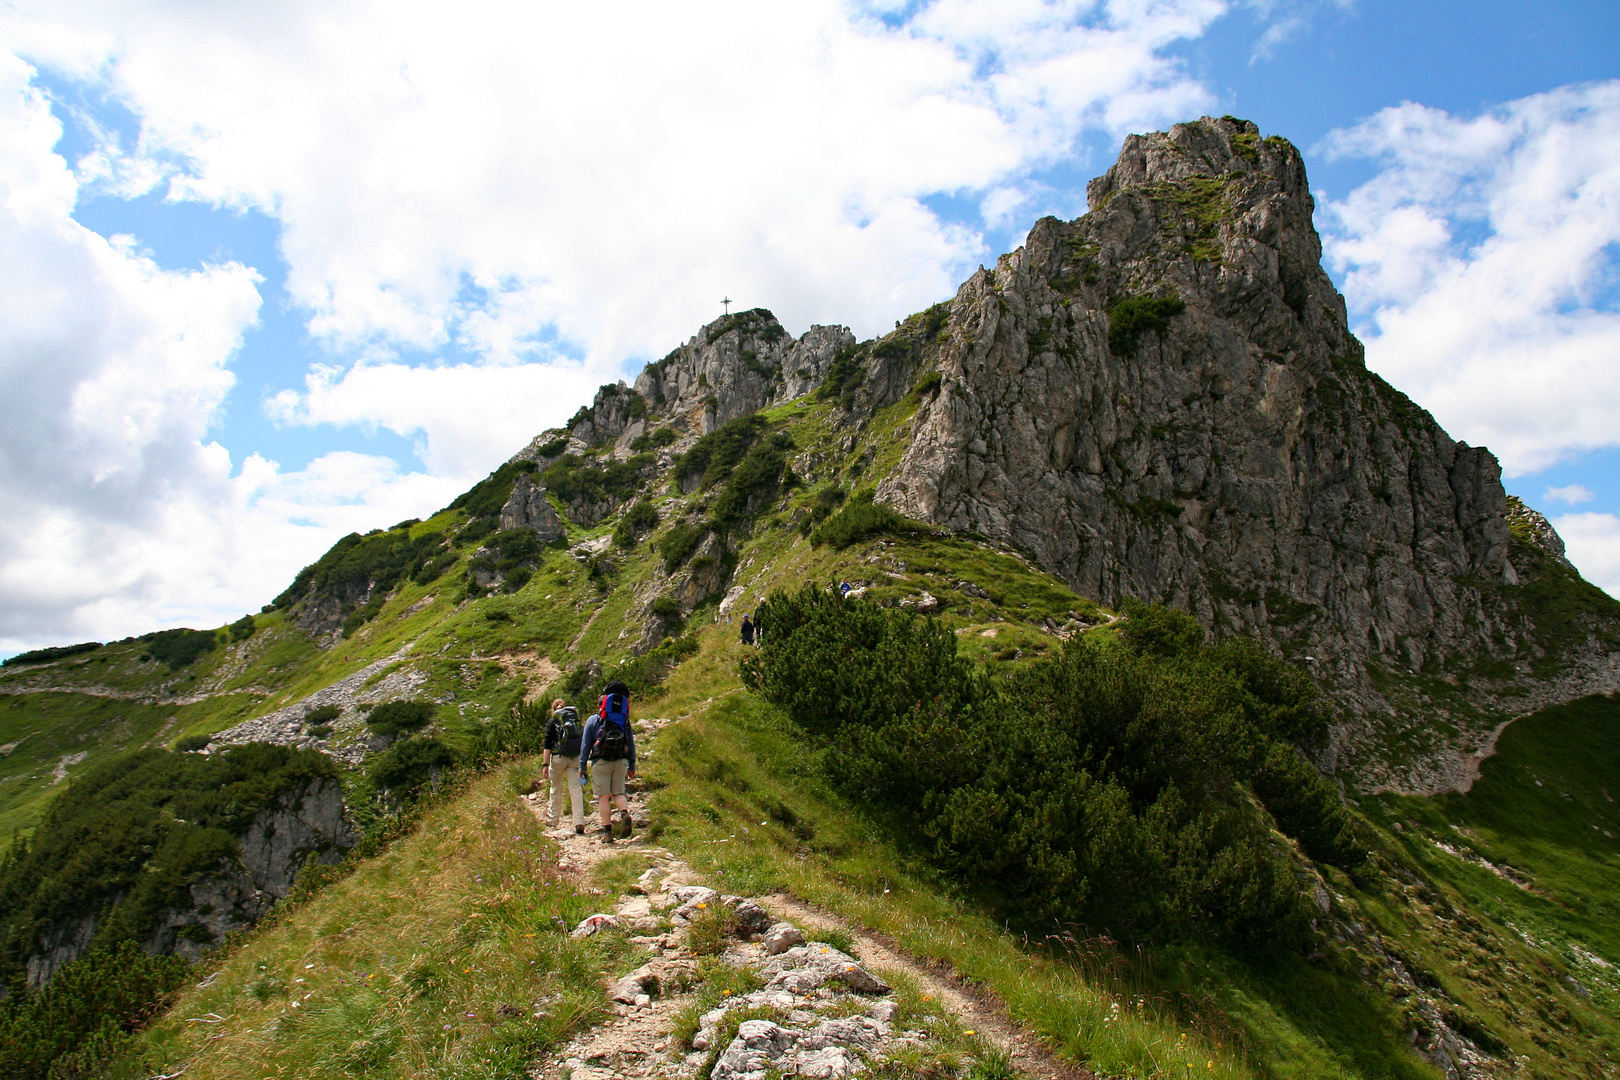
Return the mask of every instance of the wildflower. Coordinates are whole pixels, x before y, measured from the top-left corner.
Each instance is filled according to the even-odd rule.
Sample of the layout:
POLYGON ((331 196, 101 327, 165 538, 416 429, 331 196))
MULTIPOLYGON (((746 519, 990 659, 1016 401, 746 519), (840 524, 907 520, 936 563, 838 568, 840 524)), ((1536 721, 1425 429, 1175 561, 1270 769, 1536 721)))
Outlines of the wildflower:
POLYGON ((973 1035, 977 1033, 973 1030, 969 1029, 964 1032, 965 1035, 973 1035))

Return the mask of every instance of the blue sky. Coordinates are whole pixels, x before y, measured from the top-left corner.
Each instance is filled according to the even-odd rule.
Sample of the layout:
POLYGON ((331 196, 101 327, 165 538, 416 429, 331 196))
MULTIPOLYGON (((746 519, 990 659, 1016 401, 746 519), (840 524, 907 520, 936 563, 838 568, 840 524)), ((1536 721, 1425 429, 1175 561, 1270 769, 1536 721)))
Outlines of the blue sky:
POLYGON ((449 25, 429 5, 297 4, 245 13, 177 5, 11 5, 0 19, 6 105, 0 163, 14 218, 3 242, 17 280, 1 376, 33 427, 3 451, 14 477, 0 495, 15 523, 0 535, 0 649, 222 620, 258 606, 341 533, 428 512, 583 402, 596 383, 633 372, 717 314, 719 296, 774 309, 795 333, 815 322, 847 323, 864 336, 949 293, 973 267, 1016 245, 1038 215, 1081 213, 1084 183, 1111 163, 1122 135, 1210 112, 1243 115, 1305 150, 1332 272, 1376 367, 1461 437, 1498 450, 1512 490, 1557 519, 1584 571, 1620 591, 1620 374, 1617 370, 1620 145, 1620 5, 1592 3, 1120 2, 852 5, 826 0, 762 18, 748 5, 648 14, 628 34, 572 6, 471 4, 449 25))

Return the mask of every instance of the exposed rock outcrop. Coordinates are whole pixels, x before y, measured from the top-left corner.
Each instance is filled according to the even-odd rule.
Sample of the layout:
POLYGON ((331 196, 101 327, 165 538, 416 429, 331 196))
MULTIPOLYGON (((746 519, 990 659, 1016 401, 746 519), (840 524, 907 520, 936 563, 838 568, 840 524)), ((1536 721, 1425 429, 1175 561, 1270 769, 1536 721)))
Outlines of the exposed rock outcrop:
POLYGON ((333 778, 313 778, 303 790, 284 794, 274 807, 259 812, 239 837, 240 855, 216 875, 190 885, 190 905, 168 911, 144 944, 148 952, 178 954, 194 960, 223 941, 227 933, 253 925, 277 899, 286 896, 307 860, 328 864, 336 863, 358 840, 346 814, 341 784, 333 778))
POLYGON ((770 405, 799 396, 820 385, 839 350, 856 344, 852 333, 843 326, 813 326, 800 338, 792 339, 769 311, 756 309, 725 316, 707 325, 698 334, 657 363, 648 365, 636 380, 635 389, 659 417, 683 417, 695 432, 705 433, 729 420, 751 414, 770 405))
MULTIPOLYGON (((162 912, 141 945, 150 953, 177 954, 194 960, 223 942, 227 933, 250 926, 266 913, 274 902, 289 893, 297 875, 309 860, 329 864, 339 861, 358 838, 347 816, 341 783, 333 777, 312 777, 298 789, 285 791, 273 803, 255 815, 237 837, 238 855, 222 861, 217 872, 192 882, 186 889, 187 903, 162 912)), ((93 944, 100 917, 88 915, 55 925, 42 933, 24 965, 29 986, 42 987, 62 966, 78 958, 93 944)))
POLYGON ((546 488, 535 483, 529 473, 521 473, 514 480, 511 495, 499 514, 499 527, 503 530, 522 528, 532 529, 540 543, 548 543, 565 535, 566 528, 547 497, 546 488))
MULTIPOLYGON (((1161 600, 1188 610, 1217 632, 1256 630, 1313 668, 1361 720, 1393 711, 1369 668, 1408 677, 1521 659, 1537 650, 1500 590, 1517 583, 1499 466, 1493 454, 1451 439, 1426 412, 1365 368, 1341 299, 1323 270, 1303 163, 1293 146, 1242 121, 1207 119, 1128 140, 1117 164, 1087 188, 1091 212, 1074 222, 1042 219, 1022 247, 965 282, 951 305, 945 340, 937 349, 940 390, 921 404, 902 463, 879 487, 879 500, 912 517, 979 534, 1026 553, 1082 593, 1112 605, 1127 597, 1161 600)), ((1567 662, 1596 676, 1604 655, 1595 638, 1567 662)), ((1365 722, 1341 730, 1340 751, 1369 745, 1365 722)), ((1475 681, 1473 700, 1490 705, 1497 688, 1475 681)), ((1389 776, 1392 785, 1423 787, 1421 778, 1389 776)), ((1453 749, 1466 754, 1475 731, 1453 749)))

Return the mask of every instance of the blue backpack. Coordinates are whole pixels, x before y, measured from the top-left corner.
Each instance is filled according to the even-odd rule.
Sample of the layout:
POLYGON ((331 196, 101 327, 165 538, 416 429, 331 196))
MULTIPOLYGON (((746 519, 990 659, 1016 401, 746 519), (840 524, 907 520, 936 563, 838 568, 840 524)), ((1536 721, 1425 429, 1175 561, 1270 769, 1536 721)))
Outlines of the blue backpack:
POLYGON ((628 734, 629 714, 628 695, 621 692, 604 695, 601 701, 599 726, 592 756, 593 760, 613 761, 627 759, 629 751, 629 738, 628 734))

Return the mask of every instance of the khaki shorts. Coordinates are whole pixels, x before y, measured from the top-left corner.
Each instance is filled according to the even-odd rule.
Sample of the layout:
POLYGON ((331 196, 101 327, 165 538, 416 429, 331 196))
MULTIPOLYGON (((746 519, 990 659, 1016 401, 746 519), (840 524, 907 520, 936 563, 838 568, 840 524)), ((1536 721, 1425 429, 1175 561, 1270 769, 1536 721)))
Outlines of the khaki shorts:
POLYGON ((612 761, 597 760, 591 763, 591 779, 595 793, 598 797, 606 795, 625 795, 628 767, 628 760, 621 759, 612 761))

